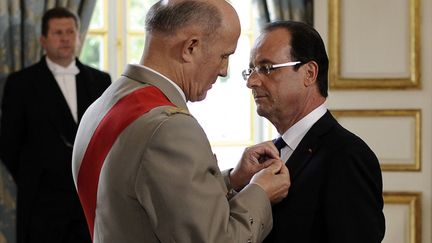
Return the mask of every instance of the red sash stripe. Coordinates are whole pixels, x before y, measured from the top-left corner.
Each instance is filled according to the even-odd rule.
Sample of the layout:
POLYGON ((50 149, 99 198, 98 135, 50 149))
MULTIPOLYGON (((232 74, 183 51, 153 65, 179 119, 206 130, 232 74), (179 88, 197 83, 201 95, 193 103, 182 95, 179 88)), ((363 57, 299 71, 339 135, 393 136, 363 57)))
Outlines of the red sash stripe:
POLYGON ((92 239, 93 237, 96 204, 99 179, 100 172, 106 157, 120 133, 130 124, 142 115, 155 108, 161 106, 174 106, 160 90, 153 86, 148 86, 137 90, 129 94, 122 98, 111 108, 98 125, 86 149, 79 171, 77 183, 79 197, 84 210, 85 215, 92 239))

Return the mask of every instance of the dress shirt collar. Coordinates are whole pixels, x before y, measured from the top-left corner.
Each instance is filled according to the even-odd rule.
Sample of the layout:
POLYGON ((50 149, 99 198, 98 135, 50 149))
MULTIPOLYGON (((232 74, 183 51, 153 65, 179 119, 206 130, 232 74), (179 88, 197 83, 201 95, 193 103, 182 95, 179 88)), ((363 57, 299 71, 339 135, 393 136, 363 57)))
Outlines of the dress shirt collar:
POLYGON ((75 59, 66 67, 64 67, 54 62, 46 56, 46 59, 47 65, 50 70, 55 76, 58 75, 75 75, 79 73, 80 72, 76 65, 76 63, 75 59))
POLYGON ((153 69, 143 65, 137 64, 131 64, 131 65, 140 67, 152 72, 162 77, 171 83, 177 90, 180 94, 184 101, 187 102, 185 95, 182 89, 174 82, 164 75, 158 72, 153 69))
POLYGON ((327 111, 327 109, 324 103, 318 107, 311 112, 296 123, 285 132, 282 136, 282 137, 289 147, 293 150, 295 150, 298 145, 308 131, 327 111))

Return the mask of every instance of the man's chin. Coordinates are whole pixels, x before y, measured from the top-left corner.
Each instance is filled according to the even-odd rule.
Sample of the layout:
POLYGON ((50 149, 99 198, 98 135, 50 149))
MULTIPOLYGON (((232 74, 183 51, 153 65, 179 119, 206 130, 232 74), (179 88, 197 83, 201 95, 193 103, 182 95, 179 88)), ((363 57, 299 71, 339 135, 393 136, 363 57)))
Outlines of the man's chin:
POLYGON ((198 95, 197 97, 190 97, 189 100, 191 102, 198 102, 204 100, 206 98, 207 92, 203 93, 205 94, 198 95))
POLYGON ((256 111, 259 116, 263 117, 267 117, 268 112, 260 106, 258 104, 257 107, 256 111))
POLYGON ((199 96, 197 100, 195 101, 203 101, 205 99, 207 94, 205 94, 200 96, 199 96))

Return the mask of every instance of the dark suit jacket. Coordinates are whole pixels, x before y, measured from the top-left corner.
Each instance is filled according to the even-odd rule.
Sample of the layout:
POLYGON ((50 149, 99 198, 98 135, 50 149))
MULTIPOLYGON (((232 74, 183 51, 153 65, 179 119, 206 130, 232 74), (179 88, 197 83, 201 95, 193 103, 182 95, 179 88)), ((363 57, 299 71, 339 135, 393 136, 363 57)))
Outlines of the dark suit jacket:
MULTIPOLYGON (((63 233, 71 226, 69 222, 76 220, 85 222, 82 211, 73 182, 71 170, 71 159, 72 149, 78 125, 74 121, 68 105, 52 73, 48 68, 44 56, 38 63, 10 75, 6 82, 3 96, 0 141, 0 153, 2 160, 11 173, 17 184, 18 191, 17 206, 17 233, 18 243, 23 242, 32 228, 44 224, 47 230, 52 227, 51 233, 45 242, 60 242, 63 233)), ((84 65, 76 59, 76 64, 80 71, 76 78, 78 114, 80 120, 87 107, 110 85, 111 80, 108 74, 84 65)))
POLYGON ((339 125, 328 111, 323 117, 318 120, 306 134, 287 162, 291 177, 291 185, 288 196, 281 202, 273 207, 274 226, 272 231, 264 242, 309 243, 378 243, 383 239, 385 230, 385 222, 383 213, 382 182, 381 172, 378 160, 369 147, 358 137, 339 125))

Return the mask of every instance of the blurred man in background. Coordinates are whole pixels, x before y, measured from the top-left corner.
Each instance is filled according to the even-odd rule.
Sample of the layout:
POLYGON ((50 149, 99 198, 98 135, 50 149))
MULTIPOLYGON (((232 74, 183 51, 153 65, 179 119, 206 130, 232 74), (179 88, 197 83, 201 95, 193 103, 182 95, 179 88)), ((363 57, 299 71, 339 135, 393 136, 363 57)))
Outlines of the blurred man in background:
POLYGON ((48 10, 42 18, 42 34, 40 42, 46 54, 39 62, 18 72, 10 74, 6 82, 3 96, 0 141, 1 158, 17 184, 17 243, 40 242, 46 243, 75 242, 91 242, 84 216, 73 182, 71 168, 72 149, 78 125, 84 112, 93 101, 97 99, 110 84, 111 80, 108 74, 82 64, 74 55, 79 46, 79 18, 67 9, 58 7, 48 10))

